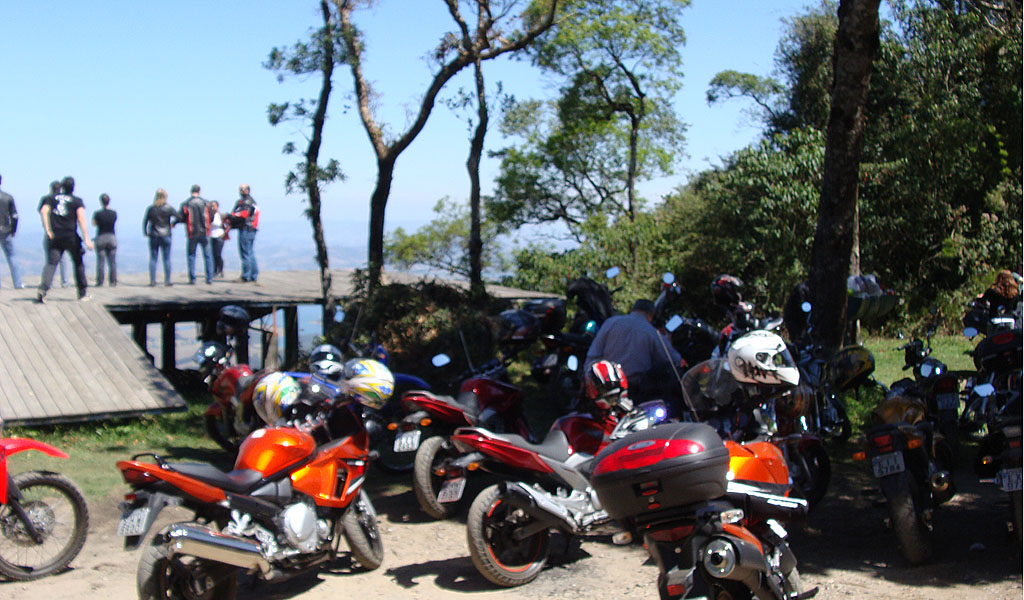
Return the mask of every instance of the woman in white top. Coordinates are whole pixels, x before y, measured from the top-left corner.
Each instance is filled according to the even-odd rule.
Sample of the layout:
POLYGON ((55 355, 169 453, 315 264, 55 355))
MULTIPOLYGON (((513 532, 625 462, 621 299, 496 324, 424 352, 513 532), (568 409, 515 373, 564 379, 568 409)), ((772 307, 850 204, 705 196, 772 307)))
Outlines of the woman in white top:
POLYGON ((211 220, 209 237, 212 244, 214 267, 214 277, 219 278, 223 278, 223 265, 222 250, 225 243, 229 238, 228 233, 229 226, 227 222, 219 211, 219 205, 217 201, 210 201, 211 216, 211 220))

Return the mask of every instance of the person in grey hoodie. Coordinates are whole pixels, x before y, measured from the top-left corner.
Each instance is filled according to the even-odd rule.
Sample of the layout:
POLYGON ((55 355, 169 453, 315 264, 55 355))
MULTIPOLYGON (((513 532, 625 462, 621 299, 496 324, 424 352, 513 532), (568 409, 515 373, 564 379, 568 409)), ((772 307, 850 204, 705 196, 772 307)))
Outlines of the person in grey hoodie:
POLYGON ((167 203, 167 192, 161 188, 156 191, 154 202, 146 211, 143 222, 144 234, 150 239, 150 259, 149 264, 150 286, 156 286, 156 267, 159 254, 163 252, 164 281, 166 286, 171 286, 170 274, 171 270, 170 261, 171 234, 173 225, 177 222, 177 211, 167 203))
POLYGON ((13 285, 17 289, 23 288, 20 271, 16 261, 13 240, 18 224, 18 215, 14 200, 12 196, 0 190, 0 245, 5 255, 9 267, 13 285))

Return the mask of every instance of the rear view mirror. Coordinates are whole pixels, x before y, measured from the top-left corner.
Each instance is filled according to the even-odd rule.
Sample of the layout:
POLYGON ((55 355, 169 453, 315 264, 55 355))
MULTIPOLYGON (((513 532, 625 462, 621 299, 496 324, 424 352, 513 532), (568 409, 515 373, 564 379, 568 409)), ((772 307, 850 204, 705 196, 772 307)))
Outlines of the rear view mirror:
POLYGON ((665 327, 669 332, 673 332, 681 326, 683 322, 683 318, 678 315, 674 315, 666 322, 665 327))
POLYGON ((801 304, 801 311, 805 313, 810 313, 812 309, 812 304, 806 301, 801 304))
POLYGON ((974 391, 978 396, 985 397, 992 396, 995 392, 995 388, 992 384, 988 383, 984 383, 978 385, 974 387, 974 391))
POLYGON ((336 309, 333 318, 336 323, 340 323, 344 321, 345 315, 345 311, 341 309, 336 309))
POLYGON ((669 285, 674 284, 675 280, 674 274, 670 272, 665 272, 662 277, 663 284, 669 285))
POLYGON ((618 276, 621 270, 618 266, 613 266, 606 271, 606 279, 612 279, 618 276))
POLYGON ((434 356, 431 360, 434 367, 442 367, 450 364, 451 360, 449 356, 443 353, 434 356))
POLYGON ((963 330, 963 334, 965 337, 972 338, 978 335, 979 333, 978 329, 974 327, 967 327, 963 330))
POLYGON ((577 372, 579 368, 579 359, 575 355, 571 355, 567 358, 566 365, 569 370, 573 372, 577 372))

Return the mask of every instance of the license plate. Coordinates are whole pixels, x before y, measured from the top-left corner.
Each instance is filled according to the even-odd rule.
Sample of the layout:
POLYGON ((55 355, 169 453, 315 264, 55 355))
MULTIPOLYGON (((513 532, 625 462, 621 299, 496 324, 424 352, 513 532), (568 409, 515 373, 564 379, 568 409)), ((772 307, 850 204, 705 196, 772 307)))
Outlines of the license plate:
POLYGON ((1001 489, 1007 492, 1022 491, 1022 468, 1017 468, 1015 469, 1008 469, 1000 471, 998 479, 1001 489))
POLYGON ((955 410, 959 408, 959 394, 954 392, 952 393, 941 393, 936 395, 936 401, 939 410, 955 410))
POLYGON ((137 536, 143 534, 145 526, 150 510, 148 506, 135 509, 123 514, 117 526, 117 535, 122 536, 137 536))
POLYGON ((893 452, 873 457, 872 460, 872 467, 875 477, 879 478, 896 473, 905 471, 904 455, 900 452, 893 452))
POLYGON ((461 499, 466 485, 466 477, 459 477, 461 478, 447 480, 443 483, 441 489, 438 494, 438 502, 443 503, 448 503, 455 502, 461 499))
POLYGON ((416 451, 419 447, 421 435, 421 431, 417 429, 410 431, 404 432, 398 435, 395 439, 393 448, 395 453, 402 452, 409 452, 416 451))

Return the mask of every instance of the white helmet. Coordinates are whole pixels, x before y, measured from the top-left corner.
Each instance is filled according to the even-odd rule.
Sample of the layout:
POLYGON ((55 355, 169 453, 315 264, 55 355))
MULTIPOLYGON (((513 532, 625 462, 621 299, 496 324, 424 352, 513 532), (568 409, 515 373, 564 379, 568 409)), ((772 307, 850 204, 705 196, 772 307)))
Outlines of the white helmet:
POLYGON ((737 381, 747 383, 775 385, 795 385, 799 383, 799 371, 782 338, 773 332, 761 330, 754 330, 735 340, 728 349, 727 358, 732 374, 737 381))

